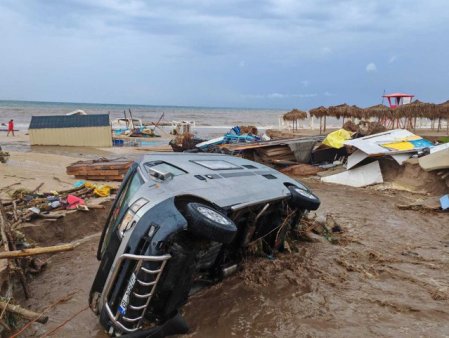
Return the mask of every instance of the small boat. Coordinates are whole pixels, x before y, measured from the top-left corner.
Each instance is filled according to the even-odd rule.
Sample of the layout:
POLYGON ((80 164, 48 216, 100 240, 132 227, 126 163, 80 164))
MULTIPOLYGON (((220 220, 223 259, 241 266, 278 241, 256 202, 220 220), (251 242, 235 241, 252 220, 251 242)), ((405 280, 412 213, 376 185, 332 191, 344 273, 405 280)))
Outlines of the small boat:
POLYGON ((66 114, 67 116, 76 115, 87 115, 87 113, 83 110, 78 109, 78 110, 73 111, 66 114))
POLYGON ((161 137, 158 135, 154 132, 154 128, 152 128, 143 124, 141 119, 135 118, 119 118, 112 121, 112 129, 115 136, 121 135, 125 136, 136 137, 161 137))

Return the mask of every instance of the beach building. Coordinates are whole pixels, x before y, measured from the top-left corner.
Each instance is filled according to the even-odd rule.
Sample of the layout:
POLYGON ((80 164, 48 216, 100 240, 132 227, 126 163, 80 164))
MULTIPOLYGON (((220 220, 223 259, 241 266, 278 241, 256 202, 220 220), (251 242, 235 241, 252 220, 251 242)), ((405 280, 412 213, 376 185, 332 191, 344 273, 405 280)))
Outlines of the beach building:
POLYGON ((97 114, 95 115, 66 115, 44 116, 32 116, 31 122, 29 127, 30 145, 48 145, 71 146, 112 147, 112 131, 108 114, 97 114))

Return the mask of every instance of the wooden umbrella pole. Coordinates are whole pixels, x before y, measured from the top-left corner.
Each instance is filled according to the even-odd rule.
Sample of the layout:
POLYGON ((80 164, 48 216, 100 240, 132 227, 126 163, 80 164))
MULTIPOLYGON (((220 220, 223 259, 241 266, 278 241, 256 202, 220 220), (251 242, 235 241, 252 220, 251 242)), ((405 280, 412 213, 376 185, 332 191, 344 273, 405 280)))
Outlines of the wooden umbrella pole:
POLYGON ((322 116, 320 116, 320 136, 322 132, 322 116))

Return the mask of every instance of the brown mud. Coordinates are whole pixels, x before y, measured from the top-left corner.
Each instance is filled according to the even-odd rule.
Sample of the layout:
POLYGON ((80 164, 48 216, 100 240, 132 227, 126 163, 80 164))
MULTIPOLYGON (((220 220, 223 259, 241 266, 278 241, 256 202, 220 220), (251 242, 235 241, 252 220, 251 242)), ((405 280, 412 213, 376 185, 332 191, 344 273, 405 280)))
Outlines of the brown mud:
MULTIPOLYGON (((414 201, 421 196, 407 192, 379 191, 324 184, 309 180, 306 181, 322 200, 318 215, 331 214, 344 231, 339 237, 338 245, 327 241, 291 243, 292 253, 278 254, 274 261, 267 258, 250 258, 245 262, 243 270, 219 284, 194 295, 182 310, 191 327, 190 337, 378 337, 444 337, 449 331, 449 213, 400 210, 394 205, 414 201)), ((41 310, 72 292, 76 292, 71 299, 54 307, 49 313, 49 322, 45 325, 34 324, 23 336, 34 337, 49 332, 78 312, 82 312, 54 333, 53 337, 106 337, 96 318, 87 307, 87 296, 98 265, 95 257, 98 236, 90 237, 74 251, 51 256, 47 269, 30 283, 33 298, 24 303, 32 309, 41 310)), ((97 219, 67 220, 54 242, 63 242, 65 232, 71 241, 74 232, 79 231, 79 237, 88 236, 100 230, 106 212, 99 209, 97 219)), ((51 239, 45 238, 45 244, 51 244, 51 239)), ((53 224, 48 224, 49 233, 53 224)))

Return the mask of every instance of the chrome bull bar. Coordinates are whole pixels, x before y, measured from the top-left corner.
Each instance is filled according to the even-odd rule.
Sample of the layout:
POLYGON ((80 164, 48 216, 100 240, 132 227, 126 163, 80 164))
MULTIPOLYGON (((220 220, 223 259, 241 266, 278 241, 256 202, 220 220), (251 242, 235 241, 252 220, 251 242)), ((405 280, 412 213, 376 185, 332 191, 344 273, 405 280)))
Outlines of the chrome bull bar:
POLYGON ((113 270, 112 275, 108 279, 104 289, 104 297, 105 301, 103 306, 115 327, 124 332, 128 333, 137 331, 141 327, 146 309, 149 304, 166 263, 171 257, 171 255, 152 256, 148 256, 129 254, 123 254, 118 259, 113 270), (116 313, 114 314, 109 304, 109 299, 112 288, 116 280, 118 274, 125 260, 129 260, 136 261, 136 265, 125 290, 125 294, 121 296, 123 304, 119 304, 116 313), (146 301, 143 305, 134 305, 129 302, 131 293, 135 298, 146 301), (149 288, 147 293, 137 293, 133 290, 136 283, 145 288, 149 288), (153 270, 144 267, 143 262, 150 262, 159 263, 159 267, 153 270), (138 278, 139 272, 152 276, 152 281, 143 281, 138 278), (127 309, 142 312, 137 316, 129 317, 125 316, 127 309), (127 298, 127 302, 123 300, 127 298))

